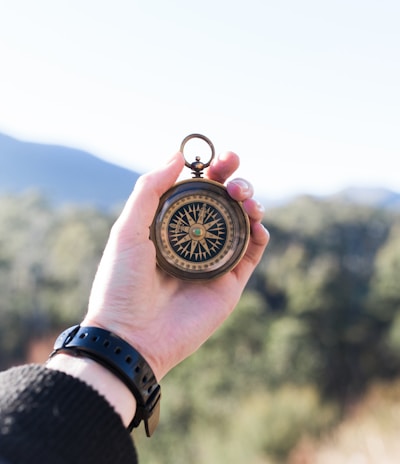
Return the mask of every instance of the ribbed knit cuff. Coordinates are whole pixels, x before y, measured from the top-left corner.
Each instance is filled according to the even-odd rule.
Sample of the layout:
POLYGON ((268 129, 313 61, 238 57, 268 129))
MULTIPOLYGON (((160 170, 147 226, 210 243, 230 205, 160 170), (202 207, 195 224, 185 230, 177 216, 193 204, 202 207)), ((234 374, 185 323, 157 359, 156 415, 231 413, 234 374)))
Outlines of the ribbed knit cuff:
POLYGON ((14 464, 36 463, 47 464, 95 464, 133 464, 137 462, 136 452, 131 438, 118 415, 104 398, 88 385, 76 378, 55 370, 49 369, 41 365, 29 365, 10 369, 0 374, 0 457, 14 464))

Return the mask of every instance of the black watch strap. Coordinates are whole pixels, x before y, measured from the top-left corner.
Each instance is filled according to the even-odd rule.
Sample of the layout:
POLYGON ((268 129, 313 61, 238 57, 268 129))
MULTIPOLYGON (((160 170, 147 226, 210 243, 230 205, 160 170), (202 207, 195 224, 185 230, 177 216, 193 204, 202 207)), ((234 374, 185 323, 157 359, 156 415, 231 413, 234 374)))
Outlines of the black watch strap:
POLYGON ((51 356, 61 352, 89 357, 98 362, 111 371, 125 383, 135 397, 137 404, 136 413, 128 428, 129 431, 138 426, 143 419, 148 438, 152 435, 159 422, 160 410, 161 389, 150 366, 138 351, 118 336, 109 331, 96 327, 83 327, 77 325, 67 329, 58 336, 54 345, 54 350, 51 356))

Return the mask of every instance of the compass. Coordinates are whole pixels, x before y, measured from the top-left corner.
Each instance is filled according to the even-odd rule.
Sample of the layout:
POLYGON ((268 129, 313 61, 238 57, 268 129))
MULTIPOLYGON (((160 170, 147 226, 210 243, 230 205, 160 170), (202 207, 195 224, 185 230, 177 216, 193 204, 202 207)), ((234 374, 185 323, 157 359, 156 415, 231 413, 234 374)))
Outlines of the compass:
POLYGON ((240 260, 245 252, 248 244, 250 233, 249 219, 241 204, 230 197, 224 185, 215 181, 202 178, 203 170, 209 166, 215 154, 214 147, 208 138, 200 134, 192 134, 183 139, 180 150, 183 154, 187 142, 194 138, 200 139, 207 143, 212 152, 208 162, 202 163, 199 156, 195 156, 195 161, 190 163, 185 159, 185 165, 192 170, 193 178, 179 182, 172 187, 162 196, 154 219, 150 229, 150 237, 156 248, 157 265, 169 274, 184 280, 209 280, 219 277, 234 268, 240 260))

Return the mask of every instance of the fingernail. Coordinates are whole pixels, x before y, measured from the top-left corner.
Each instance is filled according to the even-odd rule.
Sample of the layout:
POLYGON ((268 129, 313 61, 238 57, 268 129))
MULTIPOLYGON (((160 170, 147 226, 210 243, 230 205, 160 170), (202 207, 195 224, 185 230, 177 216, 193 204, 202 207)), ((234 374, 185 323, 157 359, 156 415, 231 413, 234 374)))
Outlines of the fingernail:
POLYGON ((166 165, 169 165, 175 163, 177 160, 178 153, 182 158, 183 156, 183 154, 179 152, 177 153, 176 153, 170 156, 169 159, 167 159, 166 165))
POLYGON ((264 205, 259 202, 257 202, 256 206, 259 212, 263 213, 265 212, 265 208, 264 205))
POLYGON ((235 179, 230 182, 238 186, 242 191, 242 193, 245 193, 249 191, 250 190, 250 186, 249 185, 245 180, 241 179, 235 179))
POLYGON ((223 152, 219 154, 218 155, 217 159, 223 161, 227 160, 227 158, 228 160, 230 155, 229 152, 223 152))

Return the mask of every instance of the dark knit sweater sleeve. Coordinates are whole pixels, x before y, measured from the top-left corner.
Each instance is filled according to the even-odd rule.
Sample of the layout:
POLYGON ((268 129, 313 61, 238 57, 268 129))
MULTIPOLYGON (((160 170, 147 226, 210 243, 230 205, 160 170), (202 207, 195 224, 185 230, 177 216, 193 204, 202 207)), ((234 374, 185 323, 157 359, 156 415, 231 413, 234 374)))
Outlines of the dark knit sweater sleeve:
POLYGON ((124 427, 119 416, 104 398, 88 385, 76 378, 40 365, 29 365, 10 369, 0 374, 0 462, 4 461, 10 464, 38 463, 43 464, 92 464, 137 464, 136 452, 131 437, 124 427))

